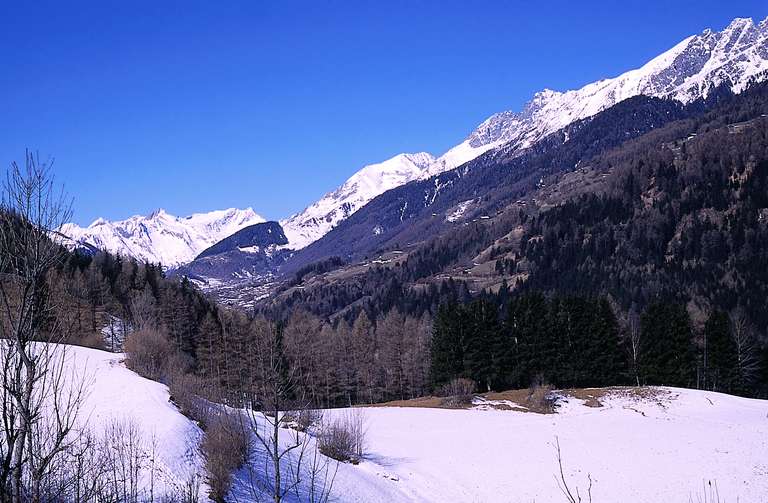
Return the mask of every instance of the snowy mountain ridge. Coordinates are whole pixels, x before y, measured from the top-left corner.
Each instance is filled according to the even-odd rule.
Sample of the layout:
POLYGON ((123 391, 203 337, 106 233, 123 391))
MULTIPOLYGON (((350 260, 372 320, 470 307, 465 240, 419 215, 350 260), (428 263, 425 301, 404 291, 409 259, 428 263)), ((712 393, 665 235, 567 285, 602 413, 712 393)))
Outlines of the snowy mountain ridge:
POLYGON ((343 185, 301 212, 281 222, 289 239, 290 248, 299 249, 318 239, 353 212, 384 191, 417 179, 424 179, 455 168, 492 149, 505 145, 511 151, 527 148, 546 136, 578 120, 590 117, 630 97, 641 95, 675 99, 686 103, 705 96, 715 87, 729 82, 733 91, 739 93, 754 78, 764 79, 768 68, 768 17, 757 25, 750 18, 736 18, 721 33, 708 30, 687 38, 641 67, 611 79, 604 79, 588 84, 577 90, 562 92, 545 89, 535 94, 520 112, 504 111, 493 115, 483 122, 461 143, 455 146, 436 159, 425 153, 418 154, 422 160, 433 159, 426 167, 417 163, 418 169, 401 170, 398 177, 388 177, 388 183, 366 184, 364 190, 354 191, 360 179, 382 177, 391 165, 415 154, 401 154, 380 164, 367 166, 353 176, 343 185))
MULTIPOLYGON (((588 118, 630 97, 641 95, 675 99, 686 103, 707 95, 715 87, 727 83, 735 93, 742 91, 752 79, 763 80, 768 72, 768 18, 756 24, 750 18, 735 18, 722 32, 707 30, 687 38, 642 66, 613 78, 599 80, 577 89, 563 92, 546 89, 536 93, 520 112, 504 111, 493 115, 478 125, 466 139, 437 158, 428 153, 402 153, 382 162, 363 167, 341 185, 298 213, 280 221, 289 243, 286 247, 298 250, 319 239, 350 215, 380 194, 414 180, 425 179, 455 168, 490 150, 503 146, 511 153, 531 146, 544 137, 578 120, 588 118)), ((70 223, 61 231, 80 243, 88 243, 97 247, 174 267, 191 261, 201 251, 244 227, 265 221, 249 208, 245 210, 233 209, 195 215, 182 219, 161 211, 146 217, 132 217, 124 221, 110 222, 100 219, 84 229, 70 223)))
POLYGON ((323 236, 340 222, 379 194, 420 177, 437 160, 430 154, 422 152, 413 154, 399 154, 380 163, 367 165, 353 175, 342 185, 302 211, 280 222, 289 241, 289 248, 300 249, 323 236))
POLYGON ((86 228, 70 223, 62 227, 61 232, 77 243, 88 244, 117 254, 130 256, 143 261, 162 264, 166 267, 175 267, 190 262, 201 252, 223 239, 248 226, 264 222, 264 218, 254 212, 253 208, 239 209, 231 208, 207 213, 196 213, 186 217, 178 217, 159 209, 146 216, 137 215, 121 221, 109 221, 99 218, 86 228))

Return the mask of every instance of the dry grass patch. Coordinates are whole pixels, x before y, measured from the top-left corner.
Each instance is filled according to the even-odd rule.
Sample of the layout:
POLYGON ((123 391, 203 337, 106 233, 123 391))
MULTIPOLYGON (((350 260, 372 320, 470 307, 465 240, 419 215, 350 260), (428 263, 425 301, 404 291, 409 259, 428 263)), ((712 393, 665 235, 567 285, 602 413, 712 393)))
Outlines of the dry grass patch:
POLYGON ((545 414, 556 413, 555 407, 559 398, 582 400, 585 407, 602 408, 607 400, 613 398, 625 398, 631 401, 651 403, 663 408, 675 397, 669 390, 651 387, 572 388, 561 390, 556 390, 549 386, 536 386, 531 388, 476 394, 472 403, 455 404, 446 402, 445 397, 429 396, 369 405, 373 407, 410 407, 421 408, 466 409, 479 408, 545 414))
POLYGON ((584 405, 590 407, 602 407, 604 402, 612 398, 623 398, 638 402, 645 402, 652 403, 664 408, 673 397, 672 393, 667 390, 653 387, 622 387, 564 389, 562 395, 584 401, 584 405))

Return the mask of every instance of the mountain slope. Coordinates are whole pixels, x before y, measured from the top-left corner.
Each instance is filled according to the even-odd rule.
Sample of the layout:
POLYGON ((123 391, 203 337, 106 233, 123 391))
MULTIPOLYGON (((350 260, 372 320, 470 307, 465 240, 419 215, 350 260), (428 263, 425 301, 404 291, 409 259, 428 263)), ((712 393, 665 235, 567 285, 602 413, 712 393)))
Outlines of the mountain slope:
POLYGON ((246 227, 227 237, 201 252, 196 258, 197 259, 218 254, 237 249, 260 248, 286 245, 288 242, 280 225, 276 222, 271 221, 252 225, 246 227))
MULTIPOLYGON (((466 139, 437 158, 427 153, 399 154, 384 162, 367 166, 353 175, 342 185, 302 211, 280 222, 292 249, 301 249, 314 242, 380 194, 415 180, 424 180, 457 167, 503 145, 507 155, 516 155, 569 124, 592 116, 628 98, 640 95, 674 99, 686 103, 708 96, 714 88, 722 84, 739 93, 752 79, 764 79, 768 69, 768 19, 756 24, 750 19, 737 18, 720 32, 709 30, 687 38, 641 67, 614 78, 596 81, 576 90, 561 92, 546 89, 536 94, 520 112, 506 111, 495 114, 479 125, 466 139)), ((202 250, 244 227, 264 221, 249 209, 194 215, 183 220, 160 212, 146 217, 136 217, 120 222, 109 222, 99 219, 86 229, 68 225, 65 233, 77 241, 173 267, 189 262, 202 250)))
POLYGON ((423 172, 436 160, 429 154, 424 152, 413 154, 401 154, 380 163, 366 166, 354 174, 342 185, 302 211, 280 222, 286 234, 291 248, 300 249, 320 238, 340 222, 376 196, 390 189, 421 177, 423 172))
POLYGON ((561 92, 546 89, 538 93, 520 112, 506 111, 495 114, 482 123, 463 141, 435 160, 428 154, 421 154, 421 161, 400 172, 400 176, 388 178, 388 183, 361 186, 359 180, 385 176, 393 164, 407 163, 410 154, 401 154, 381 164, 368 166, 351 177, 344 185, 301 212, 282 222, 292 249, 300 249, 318 239, 344 219, 376 196, 391 188, 418 179, 424 179, 457 167, 503 144, 511 152, 529 147, 546 136, 577 120, 592 116, 628 98, 639 95, 676 99, 684 103, 706 96, 717 86, 727 83, 736 93, 742 90, 752 78, 763 78, 768 68, 768 18, 756 25, 751 19, 737 18, 721 32, 706 30, 700 34, 689 37, 637 69, 629 71, 615 78, 596 81, 576 90, 561 92), (420 162, 431 160, 426 167, 420 162))
POLYGON ((242 210, 231 208, 229 209, 195 214, 185 217, 178 217, 159 209, 147 216, 134 216, 125 220, 112 222, 100 218, 84 229, 74 224, 67 224, 61 228, 61 233, 77 243, 90 245, 117 254, 130 256, 142 261, 162 264, 166 267, 175 267, 193 260, 197 255, 210 246, 245 227, 266 221, 250 208, 242 210))
POLYGON ((292 253, 284 247, 288 242, 279 222, 270 221, 249 226, 225 238, 201 252, 194 260, 175 269, 172 274, 179 276, 186 276, 193 280, 205 291, 220 287, 223 282, 227 282, 226 288, 236 288, 237 281, 269 278, 292 253))
POLYGON ((425 181, 417 181, 382 194, 317 242, 296 253, 281 269, 285 273, 297 272, 309 264, 335 256, 342 258, 333 270, 287 282, 262 304, 265 311, 285 313, 297 304, 321 316, 344 316, 350 320, 363 308, 373 317, 394 307, 404 311, 434 304, 444 288, 463 283, 471 295, 503 285, 604 294, 620 302, 622 310, 672 292, 684 302, 730 310, 737 298, 756 327, 768 326, 763 307, 768 284, 764 232, 768 214, 765 196, 765 116, 768 112, 768 83, 760 83, 735 96, 725 88, 714 91, 708 100, 683 106, 679 102, 639 96, 623 102, 591 118, 574 123, 519 155, 500 149, 488 153, 460 168, 425 181), (620 197, 594 200, 608 190, 620 197))

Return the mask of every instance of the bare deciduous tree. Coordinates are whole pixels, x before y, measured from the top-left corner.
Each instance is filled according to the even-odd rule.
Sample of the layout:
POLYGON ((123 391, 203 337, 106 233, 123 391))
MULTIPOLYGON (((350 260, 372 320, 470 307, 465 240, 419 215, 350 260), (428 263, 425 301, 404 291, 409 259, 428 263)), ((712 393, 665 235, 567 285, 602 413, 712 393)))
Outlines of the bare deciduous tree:
POLYGON ((309 433, 310 425, 299 426, 296 421, 310 406, 309 400, 304 397, 302 391, 306 386, 298 386, 301 374, 299 366, 290 364, 284 349, 282 327, 265 324, 257 324, 253 342, 257 345, 257 371, 246 406, 250 416, 250 425, 257 444, 263 449, 265 466, 261 474, 256 474, 253 466, 249 466, 252 497, 257 500, 265 492, 271 495, 271 499, 276 503, 283 501, 291 493, 299 501, 307 501, 311 503, 323 503, 329 500, 336 471, 331 472, 331 462, 317 451, 317 443, 312 441, 309 433))
POLYGON ((743 389, 753 382, 760 368, 759 361, 757 355, 757 349, 752 327, 745 311, 739 307, 734 310, 730 313, 731 335, 734 341, 736 349, 736 370, 737 388, 743 389))
POLYGON ((55 464, 55 460, 71 443, 71 433, 84 393, 83 381, 65 382, 63 374, 66 351, 64 347, 46 343, 61 343, 61 335, 55 315, 55 300, 47 287, 47 278, 64 257, 64 250, 50 238, 51 233, 61 227, 71 216, 71 205, 53 181, 50 162, 41 162, 37 155, 27 152, 24 166, 13 163, 8 171, 3 187, 0 211, 0 331, 2 338, 2 437, 0 445, 0 498, 4 501, 39 501, 43 499, 44 479, 55 464))

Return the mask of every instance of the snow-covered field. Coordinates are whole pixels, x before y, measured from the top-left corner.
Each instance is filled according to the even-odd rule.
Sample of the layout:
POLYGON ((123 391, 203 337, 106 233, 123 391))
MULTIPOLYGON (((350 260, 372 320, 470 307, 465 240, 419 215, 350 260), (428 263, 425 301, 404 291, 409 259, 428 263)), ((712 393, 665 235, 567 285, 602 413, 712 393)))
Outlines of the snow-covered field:
POLYGON ((667 388, 669 399, 661 404, 617 397, 605 401, 602 408, 585 407, 581 401, 572 399, 553 415, 491 410, 454 410, 403 408, 368 408, 369 460, 356 467, 345 466, 335 486, 342 501, 566 502, 554 476, 559 472, 554 439, 559 438, 565 474, 572 491, 577 485, 584 499, 591 476, 593 502, 693 502, 704 501, 704 482, 715 481, 723 502, 768 502, 768 402, 706 392, 667 388))
MULTIPOLYGON (((341 464, 332 489, 335 502, 566 502, 555 479, 558 467, 554 442, 560 439, 565 477, 573 491, 577 486, 584 498, 591 477, 593 502, 703 502, 705 481, 716 482, 722 502, 768 502, 768 402, 699 391, 661 387, 657 398, 647 400, 619 395, 601 399, 603 406, 595 409, 572 397, 563 402, 556 414, 545 415, 504 410, 460 410, 384 407, 363 409, 367 427, 367 456, 360 465, 341 464)), ((167 387, 140 377, 125 368, 120 355, 82 348, 70 348, 67 358, 70 364, 94 377, 85 409, 92 425, 106 424, 112 418, 133 418, 147 437, 154 436, 165 487, 180 484, 202 466, 196 447, 202 432, 169 403, 167 387)), ((234 488, 239 501, 248 501, 243 485, 234 488)), ((326 419, 346 412, 326 411, 326 419)))

